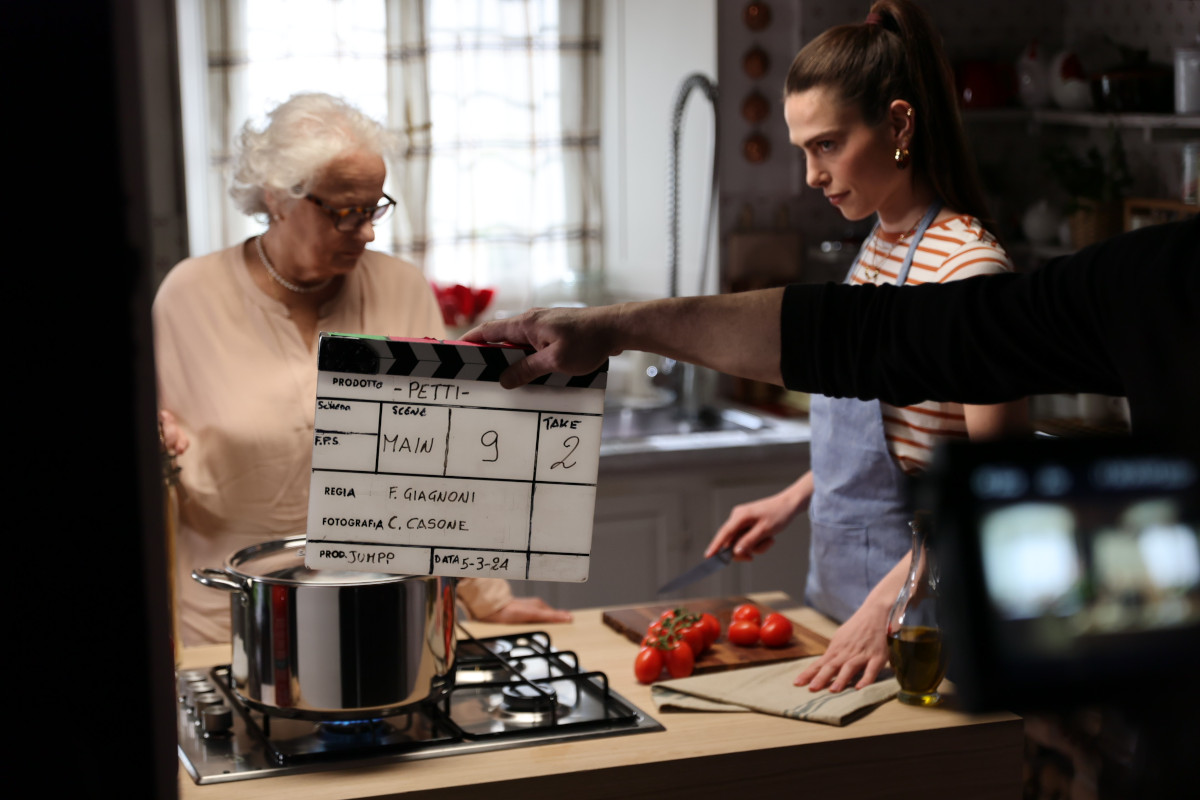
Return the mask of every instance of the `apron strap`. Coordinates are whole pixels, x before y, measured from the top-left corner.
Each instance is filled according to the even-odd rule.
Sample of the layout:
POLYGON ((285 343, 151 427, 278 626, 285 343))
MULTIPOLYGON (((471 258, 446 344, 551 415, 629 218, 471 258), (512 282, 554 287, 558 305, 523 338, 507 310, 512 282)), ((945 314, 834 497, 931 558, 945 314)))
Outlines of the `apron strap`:
MULTIPOLYGON (((942 200, 936 199, 919 222, 897 278, 896 285, 901 286, 905 284, 912 262, 915 251, 924 234, 942 208, 942 200)), ((861 246, 859 251, 843 281, 845 283, 850 283, 855 270, 861 261, 863 254, 868 243, 874 236, 880 224, 877 220, 861 246)))
POLYGON ((935 200, 919 223, 914 233, 907 253, 897 278, 896 285, 901 287, 905 284, 917 247, 928 228, 943 206, 940 200, 935 200))

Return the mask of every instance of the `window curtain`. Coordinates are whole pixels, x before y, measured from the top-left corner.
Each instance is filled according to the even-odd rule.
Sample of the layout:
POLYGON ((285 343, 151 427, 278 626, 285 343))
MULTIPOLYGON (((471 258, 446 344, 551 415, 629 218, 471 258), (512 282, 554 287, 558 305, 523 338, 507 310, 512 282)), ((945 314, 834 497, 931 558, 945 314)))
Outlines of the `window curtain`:
POLYGON ((264 123, 266 111, 299 90, 339 94, 388 126, 401 144, 389 167, 387 191, 399 201, 398 212, 376 230, 375 247, 414 261, 437 283, 497 288, 496 308, 518 310, 533 302, 578 301, 601 280, 600 45, 603 0, 179 0, 181 20, 203 20, 204 48, 204 103, 184 95, 186 125, 189 102, 206 124, 190 149, 204 151, 203 187, 189 187, 189 200, 203 211, 189 214, 193 227, 202 219, 203 235, 192 234, 193 248, 204 252, 234 244, 262 230, 264 222, 247 218, 234 207, 227 192, 238 133, 247 120, 264 123))
POLYGON ((431 142, 431 128, 425 14, 427 4, 439 0, 386 0, 387 66, 387 117, 389 128, 401 135, 402 147, 388 170, 394 177, 398 207, 392 230, 392 252, 425 268, 425 254, 428 238, 428 200, 431 142))
MULTIPOLYGON (((423 76, 406 76, 402 62, 392 58, 394 42, 398 52, 406 43, 405 35, 421 37, 420 14, 424 0, 251 0, 180 0, 180 20, 197 16, 189 6, 201 6, 206 47, 205 82, 207 105, 202 114, 207 123, 202 145, 207 153, 205 191, 188 193, 192 202, 203 202, 207 213, 201 216, 207 240, 192 235, 193 245, 205 241, 208 250, 229 246, 264 229, 264 221, 245 217, 233 204, 228 194, 239 134, 247 120, 262 126, 269 110, 298 92, 319 91, 342 96, 372 117, 388 125, 400 144, 400 152, 390 161, 386 190, 398 200, 401 212, 376 229, 375 248, 395 253, 403 252, 402 239, 413 235, 414 223, 406 216, 423 209, 422 182, 408 180, 403 168, 412 137, 407 121, 423 116, 419 110, 427 105, 423 76), (411 185, 418 194, 405 194, 411 185)), ((196 99, 184 97, 186 121, 189 102, 196 99)))
POLYGON ((529 304, 577 301, 601 273, 600 93, 602 0, 435 0, 429 4, 427 47, 432 126, 430 165, 430 222, 425 261, 436 280, 497 289, 498 306, 516 310, 529 304))

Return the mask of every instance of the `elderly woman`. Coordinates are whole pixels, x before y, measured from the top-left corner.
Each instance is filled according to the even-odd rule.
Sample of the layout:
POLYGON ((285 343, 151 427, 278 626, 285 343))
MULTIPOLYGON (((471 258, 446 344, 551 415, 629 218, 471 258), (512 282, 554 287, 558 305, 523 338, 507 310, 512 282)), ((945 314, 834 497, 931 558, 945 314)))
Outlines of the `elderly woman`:
MULTIPOLYGON (((382 127, 340 99, 322 94, 300 94, 275 108, 264 130, 245 126, 231 194, 243 212, 268 218, 268 231, 227 249, 181 262, 165 277, 153 305, 155 350, 164 445, 179 457, 181 487, 176 558, 181 634, 185 645, 225 641, 229 635, 228 597, 191 581, 192 568, 218 565, 239 548, 306 530, 316 387, 315 350, 319 331, 443 338, 444 328, 435 297, 419 268, 368 248, 376 225, 390 213, 395 202, 383 192, 390 137, 382 127)), ((474 618, 508 622, 551 622, 571 619, 536 598, 514 598, 506 581, 463 580, 458 595, 474 618)))

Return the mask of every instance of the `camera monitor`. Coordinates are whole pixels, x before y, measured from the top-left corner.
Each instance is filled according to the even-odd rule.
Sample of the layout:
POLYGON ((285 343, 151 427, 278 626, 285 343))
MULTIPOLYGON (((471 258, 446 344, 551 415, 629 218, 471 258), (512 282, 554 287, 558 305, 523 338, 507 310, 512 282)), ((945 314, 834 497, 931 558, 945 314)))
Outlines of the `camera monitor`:
POLYGON ((1191 685, 1200 666, 1200 462, 1197 452, 1173 452, 1128 439, 1040 439, 1032 442, 956 443, 941 449, 918 489, 918 503, 934 511, 933 543, 941 572, 950 658, 949 673, 968 709, 1048 709, 1098 701, 1114 702, 1191 685))

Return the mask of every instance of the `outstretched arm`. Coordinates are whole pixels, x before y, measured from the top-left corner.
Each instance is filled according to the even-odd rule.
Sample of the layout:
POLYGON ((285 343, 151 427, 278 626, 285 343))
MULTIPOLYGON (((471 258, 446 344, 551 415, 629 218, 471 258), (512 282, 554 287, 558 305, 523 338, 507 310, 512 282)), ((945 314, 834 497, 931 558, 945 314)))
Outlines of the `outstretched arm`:
POLYGON ((502 385, 512 389, 547 373, 585 374, 599 367, 605 359, 627 350, 647 351, 733 375, 781 385, 780 358, 780 313, 783 289, 776 289, 725 295, 667 299, 582 309, 534 309, 512 318, 485 323, 463 336, 469 342, 506 342, 534 347, 537 352, 510 367, 501 378, 502 385))

